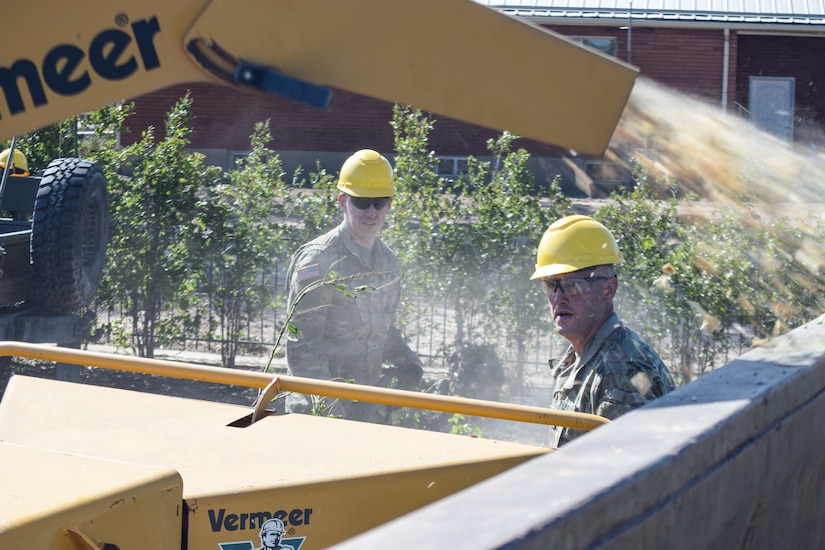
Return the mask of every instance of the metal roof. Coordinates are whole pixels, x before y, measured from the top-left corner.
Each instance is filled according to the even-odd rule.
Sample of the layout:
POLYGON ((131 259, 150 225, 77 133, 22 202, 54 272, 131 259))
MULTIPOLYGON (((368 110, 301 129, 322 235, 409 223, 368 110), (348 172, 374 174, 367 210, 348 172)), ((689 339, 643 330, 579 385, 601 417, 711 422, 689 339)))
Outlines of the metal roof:
POLYGON ((478 3, 506 14, 533 19, 568 19, 578 21, 589 20, 597 24, 614 20, 678 25, 751 26, 770 28, 777 26, 801 28, 825 25, 825 0, 497 0, 473 0, 478 3))

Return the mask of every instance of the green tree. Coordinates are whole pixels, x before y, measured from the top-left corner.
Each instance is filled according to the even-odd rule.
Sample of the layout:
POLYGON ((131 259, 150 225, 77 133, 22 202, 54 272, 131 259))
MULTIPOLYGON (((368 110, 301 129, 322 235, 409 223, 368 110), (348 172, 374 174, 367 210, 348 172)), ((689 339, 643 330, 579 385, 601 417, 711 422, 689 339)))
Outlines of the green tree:
POLYGON ((816 230, 803 231, 786 220, 762 220, 751 205, 730 206, 723 211, 709 204, 703 216, 687 217, 679 212, 690 200, 662 199, 655 197, 652 188, 679 188, 679 182, 650 182, 644 170, 636 172, 637 186, 632 190, 619 190, 595 216, 611 229, 619 242, 625 260, 618 272, 623 285, 617 301, 635 328, 647 338, 654 338, 667 362, 687 381, 719 365, 740 341, 735 337, 738 333, 747 344, 778 334, 821 313, 822 279, 797 260, 805 257, 804 251, 822 251, 822 238, 815 239, 816 230))
POLYGON ((152 127, 143 133, 141 140, 124 151, 132 176, 109 181, 113 223, 107 273, 103 287, 105 303, 122 308, 130 325, 127 329, 133 344, 140 356, 152 357, 156 346, 170 343, 193 325, 190 315, 196 280, 190 276, 202 259, 193 256, 192 238, 198 195, 202 188, 220 184, 221 169, 204 166, 203 155, 190 153, 187 149, 191 132, 191 97, 187 94, 170 111, 166 124, 166 138, 155 145, 152 127))
MULTIPOLYGON (((534 264, 535 247, 553 218, 572 212, 572 205, 555 182, 548 190, 537 193, 528 169, 529 154, 523 150, 511 150, 516 137, 507 133, 488 144, 494 160, 486 162, 471 157, 467 176, 453 183, 437 176, 437 157, 429 148, 428 136, 435 122, 414 108, 395 106, 392 125, 395 133, 396 153, 395 165, 399 188, 388 233, 404 265, 406 301, 411 296, 423 297, 426 305, 442 298, 454 315, 456 335, 444 351, 446 355, 504 336, 504 345, 516 349, 517 388, 523 383, 527 339, 548 329, 546 305, 539 285, 529 280, 534 264)), ((408 308, 405 313, 415 312, 414 308, 408 308)))
POLYGON ((291 189, 284 197, 281 208, 290 230, 284 241, 290 253, 302 244, 327 232, 341 222, 342 218, 337 201, 338 192, 336 176, 317 166, 315 171, 305 175, 302 168, 297 169, 293 175, 291 189))
POLYGON ((696 330, 694 314, 682 293, 662 291, 661 277, 676 266, 682 266, 682 257, 689 253, 684 244, 688 240, 687 227, 678 215, 678 202, 675 198, 664 201, 654 198, 641 173, 638 185, 631 191, 621 189, 611 194, 611 200, 598 211, 595 217, 611 230, 619 244, 624 261, 616 268, 621 287, 616 300, 617 308, 625 321, 644 337, 658 343, 659 350, 671 367, 689 378, 691 357, 678 352, 667 354, 662 345, 670 344, 672 353, 680 345, 687 354, 701 337, 696 330))
MULTIPOLYGON (((134 103, 121 102, 53 124, 17 138, 16 147, 26 155, 31 174, 44 170, 52 160, 65 157, 83 157, 97 162, 108 176, 115 170, 107 171, 107 167, 111 169, 114 165, 106 160, 116 158, 120 152, 117 142, 117 138, 123 127, 123 122, 133 111, 134 103)), ((12 140, 7 140, 0 149, 4 149, 10 146, 12 140)))
POLYGON ((199 290, 206 295, 210 313, 210 334, 217 329, 223 365, 234 368, 239 345, 248 323, 265 309, 273 307, 282 294, 275 287, 271 276, 266 275, 271 269, 284 233, 283 225, 275 217, 284 196, 289 192, 280 158, 267 145, 271 138, 268 122, 256 124, 251 140, 251 152, 242 162, 240 167, 228 173, 228 181, 203 188, 202 197, 197 204, 194 224, 195 254, 202 259, 199 270, 199 290))
POLYGON ((500 333, 504 335, 506 346, 516 349, 516 390, 523 388, 528 340, 551 329, 546 298, 539 283, 529 280, 535 266, 535 250, 545 230, 555 219, 573 213, 573 204, 562 192, 556 179, 547 189, 534 193, 535 183, 528 169, 529 154, 522 149, 512 151, 512 144, 516 137, 505 132, 498 140, 488 142, 488 147, 494 155, 490 183, 479 187, 473 200, 477 213, 477 222, 471 233, 473 249, 485 251, 482 255, 483 263, 477 268, 483 273, 489 273, 490 277, 484 312, 486 320, 494 320, 499 327, 488 321, 485 333, 500 333))
POLYGON ((396 192, 391 212, 382 236, 397 253, 402 266, 402 300, 398 317, 399 328, 409 339, 420 331, 438 329, 437 322, 431 314, 432 306, 447 293, 451 270, 459 267, 442 263, 447 254, 446 234, 452 221, 459 216, 460 204, 452 193, 452 183, 437 175, 438 159, 429 146, 429 137, 434 121, 419 110, 408 106, 394 105, 391 123, 394 132, 396 192))

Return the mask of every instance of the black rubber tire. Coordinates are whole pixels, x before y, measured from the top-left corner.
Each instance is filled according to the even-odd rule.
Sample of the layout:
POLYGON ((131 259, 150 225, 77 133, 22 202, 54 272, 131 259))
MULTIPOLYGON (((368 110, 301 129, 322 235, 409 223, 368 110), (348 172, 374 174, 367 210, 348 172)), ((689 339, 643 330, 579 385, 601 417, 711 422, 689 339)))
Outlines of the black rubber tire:
POLYGON ((32 279, 32 301, 43 309, 59 313, 72 313, 88 306, 95 294, 105 266, 110 224, 109 202, 105 178, 97 164, 78 158, 54 159, 44 173, 38 190, 33 217, 31 245, 32 279))

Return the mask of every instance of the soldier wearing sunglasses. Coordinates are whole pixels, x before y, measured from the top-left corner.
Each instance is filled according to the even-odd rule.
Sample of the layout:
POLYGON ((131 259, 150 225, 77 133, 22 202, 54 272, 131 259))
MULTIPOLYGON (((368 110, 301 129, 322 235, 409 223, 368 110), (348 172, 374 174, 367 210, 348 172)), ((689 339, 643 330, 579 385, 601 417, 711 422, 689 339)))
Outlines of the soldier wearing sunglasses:
MULTIPOLYGON (((557 409, 595 414, 613 419, 673 390, 675 386, 673 378, 657 353, 632 330, 621 323, 612 305, 619 285, 613 266, 621 262, 621 254, 613 236, 602 224, 587 216, 575 215, 556 220, 545 232, 538 248, 536 270, 530 279, 540 279, 544 285, 556 330, 571 343, 565 354, 555 365, 551 361, 551 374, 555 380, 552 406, 557 409)), ((585 433, 569 428, 555 427, 552 434, 554 446, 558 447, 585 433)))
MULTIPOLYGON (((288 269, 287 290, 290 310, 300 293, 310 285, 316 285, 301 298, 291 322, 299 331, 285 344, 289 373, 295 376, 353 382, 360 384, 388 386, 416 390, 423 372, 419 357, 407 344, 395 324, 395 313, 400 301, 400 265, 395 253, 382 242, 378 235, 387 217, 395 190, 392 168, 386 158, 372 150, 361 150, 349 157, 343 165, 339 176, 337 201, 343 217, 342 223, 331 231, 301 246, 294 254, 288 269), (347 288, 370 287, 353 298, 342 292, 334 285, 317 283, 330 280, 331 274, 343 281, 347 288)), ((334 401, 324 403, 323 415, 342 416, 350 419, 385 423, 389 420, 387 407, 364 402, 334 401)), ((286 398, 286 411, 308 413, 313 411, 312 397, 293 393, 286 398)))

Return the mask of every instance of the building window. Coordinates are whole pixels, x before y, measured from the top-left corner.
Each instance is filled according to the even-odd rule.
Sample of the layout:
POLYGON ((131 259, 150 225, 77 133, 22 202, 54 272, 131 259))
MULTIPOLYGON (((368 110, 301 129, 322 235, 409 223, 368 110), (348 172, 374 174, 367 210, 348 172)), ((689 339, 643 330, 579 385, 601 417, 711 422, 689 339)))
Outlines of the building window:
MULTIPOLYGON (((90 117, 91 113, 87 112, 78 115, 74 118, 75 130, 78 143, 85 143, 90 144, 89 148, 100 147, 94 144, 97 133, 100 129, 100 125, 95 123, 91 122, 90 117)), ((103 135, 112 139, 116 147, 120 146, 121 135, 119 129, 104 128, 103 135)))
POLYGON ((572 39, 605 54, 615 57, 617 56, 617 41, 615 38, 605 37, 583 37, 571 36, 572 39))
POLYGON ((468 167, 468 162, 466 157, 439 156, 438 175, 442 177, 455 178, 467 173, 468 167))
POLYGON ((230 152, 230 163, 229 170, 241 170, 247 157, 250 154, 247 152, 230 152))
POLYGON ((624 179, 621 167, 617 164, 606 161, 595 161, 589 160, 585 162, 585 172, 591 177, 593 181, 604 184, 621 184, 624 179))

